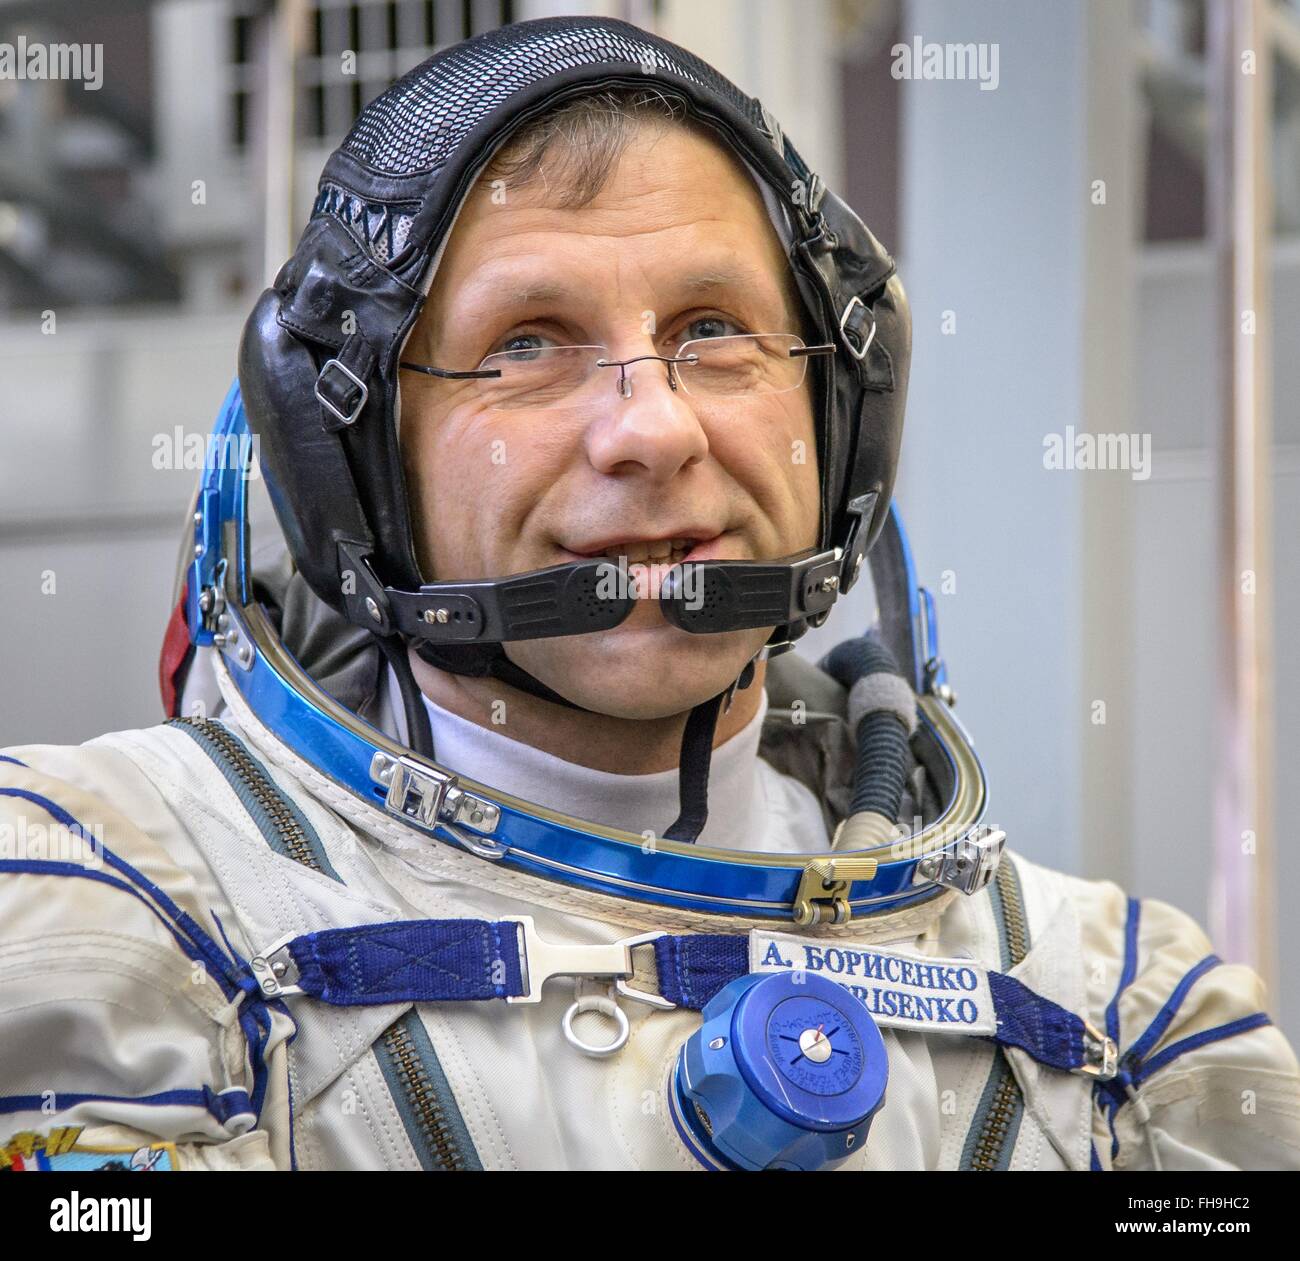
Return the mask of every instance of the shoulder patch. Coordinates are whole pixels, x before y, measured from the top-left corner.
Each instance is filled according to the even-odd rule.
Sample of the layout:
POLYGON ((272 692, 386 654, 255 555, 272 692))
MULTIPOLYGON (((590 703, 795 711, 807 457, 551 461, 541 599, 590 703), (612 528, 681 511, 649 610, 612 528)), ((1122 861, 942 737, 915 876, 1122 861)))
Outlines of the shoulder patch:
POLYGON ((83 1146, 78 1142, 84 1126, 55 1127, 47 1134, 24 1132, 15 1135, 0 1148, 0 1172, 45 1171, 68 1172, 108 1171, 154 1172, 178 1171, 179 1165, 174 1144, 169 1142, 111 1147, 83 1146))

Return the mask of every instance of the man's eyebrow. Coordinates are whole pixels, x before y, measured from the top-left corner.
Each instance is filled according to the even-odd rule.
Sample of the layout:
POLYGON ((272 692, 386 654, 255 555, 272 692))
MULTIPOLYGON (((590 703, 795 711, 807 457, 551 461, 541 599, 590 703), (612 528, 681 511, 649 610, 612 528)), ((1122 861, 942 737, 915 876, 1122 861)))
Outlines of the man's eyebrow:
POLYGON ((748 266, 733 267, 729 266, 698 271, 684 277, 682 282, 684 287, 693 292, 705 292, 728 288, 739 288, 750 289, 758 287, 765 278, 764 274, 748 266))
POLYGON ((571 288, 562 282, 545 279, 531 280, 520 280, 514 275, 477 272, 459 292, 458 299, 469 304, 472 310, 509 308, 530 303, 562 300, 571 296, 571 288))
POLYGON ((525 305, 531 302, 543 302, 561 300, 571 296, 572 291, 567 285, 551 282, 536 282, 519 285, 504 285, 498 293, 504 304, 512 306, 525 305))

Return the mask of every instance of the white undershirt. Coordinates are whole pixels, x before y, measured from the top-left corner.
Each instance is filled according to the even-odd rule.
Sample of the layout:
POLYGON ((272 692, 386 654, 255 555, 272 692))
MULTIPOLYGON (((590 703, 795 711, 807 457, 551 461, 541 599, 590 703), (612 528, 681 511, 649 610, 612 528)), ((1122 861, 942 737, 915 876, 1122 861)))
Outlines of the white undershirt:
MULTIPOLYGON (((559 758, 440 708, 424 697, 439 765, 509 794, 591 822, 639 833, 649 831, 660 838, 680 813, 678 769, 648 774, 621 774, 591 769, 559 758)), ((763 692, 757 713, 745 727, 713 750, 709 771, 707 820, 698 843, 723 848, 790 853, 824 853, 830 848, 822 813, 812 793, 802 783, 779 772, 757 754, 768 697, 763 692)), ((390 705, 400 732, 406 731, 397 687, 390 668, 388 681, 390 705)))

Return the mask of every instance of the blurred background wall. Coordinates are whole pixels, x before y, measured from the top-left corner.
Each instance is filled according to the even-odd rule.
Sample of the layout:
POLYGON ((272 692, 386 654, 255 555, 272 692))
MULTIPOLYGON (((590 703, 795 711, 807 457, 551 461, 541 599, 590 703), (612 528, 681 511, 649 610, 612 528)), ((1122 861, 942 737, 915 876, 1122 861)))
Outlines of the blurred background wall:
MULTIPOLYGON (((0 743, 65 742, 160 720, 155 664, 194 470, 185 443, 205 433, 232 376, 241 321, 307 218, 319 167, 363 104, 434 49, 505 21, 572 11, 620 15, 693 49, 771 107, 810 164, 853 205, 898 259, 916 319, 913 373, 899 497, 921 574, 937 600, 943 657, 993 785, 990 815, 1028 858, 1181 905, 1233 948, 1251 906, 1222 897, 1222 829, 1214 820, 1225 747, 1218 698, 1228 650, 1223 625, 1223 399, 1232 328, 1224 318, 1208 173, 1213 127, 1209 33, 1218 0, 611 0, 608 4, 468 0, 0 0, 0 39, 102 44, 103 82, 0 81, 0 743), (1045 442, 1083 432, 1135 435, 1144 469, 1047 468, 1045 442), (917 41, 971 45, 985 53, 982 79, 901 77, 899 49, 917 41), (287 19, 296 6, 303 18, 296 54, 287 19)), ((1300 6, 1274 0, 1257 50, 1270 75, 1264 132, 1272 224, 1261 243, 1272 300, 1258 331, 1272 355, 1269 622, 1277 652, 1267 682, 1277 741, 1260 749, 1275 787, 1267 885, 1284 910, 1300 884, 1289 822, 1300 810, 1290 758, 1300 744, 1300 669, 1287 632, 1300 621, 1300 336, 1300 6)), ((1300 931, 1285 913, 1275 936, 1266 913, 1270 950, 1283 960, 1273 1009, 1300 1042, 1300 931)), ((870 594, 859 588, 801 650, 813 656, 871 620, 870 594)))

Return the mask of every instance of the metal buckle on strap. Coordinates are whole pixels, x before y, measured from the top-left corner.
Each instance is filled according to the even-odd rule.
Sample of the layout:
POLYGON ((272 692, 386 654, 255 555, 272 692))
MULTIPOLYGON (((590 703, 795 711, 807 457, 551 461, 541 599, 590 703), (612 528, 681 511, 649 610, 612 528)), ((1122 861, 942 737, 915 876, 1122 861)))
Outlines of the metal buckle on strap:
POLYGON ((298 983, 298 968, 287 946, 296 937, 297 933, 289 933, 250 959, 250 967, 263 996, 279 998, 303 993, 298 983))
POLYGON ((1084 1051, 1087 1059, 1084 1064, 1070 1071, 1076 1074, 1095 1078, 1101 1081, 1111 1080, 1117 1075, 1119 1054, 1115 1040, 1105 1035, 1084 1018, 1083 1023, 1085 1032, 1084 1051))
POLYGON ((997 869, 1006 840, 1006 832, 986 825, 978 825, 947 846, 922 858, 917 864, 913 884, 936 883, 969 895, 979 892, 989 883, 997 869))
POLYGON ((871 327, 860 351, 855 349, 846 329, 846 324, 853 310, 855 304, 867 312, 866 306, 856 294, 850 298, 839 320, 839 326, 843 339, 851 354, 860 361, 865 358, 874 339, 877 329, 876 322, 868 310, 868 316, 871 320, 871 327))
POLYGON ((523 915, 512 918, 521 926, 523 934, 521 958, 527 991, 522 995, 506 997, 507 1004, 540 1003, 545 982, 555 976, 612 979, 618 994, 660 1009, 672 1009, 676 1005, 656 993, 631 988, 627 983, 636 972, 632 952, 635 947, 646 944, 666 935, 663 931, 656 931, 622 939, 616 942, 573 945, 548 942, 538 936, 533 917, 523 915))
POLYGON ((364 407, 368 398, 368 388, 364 381, 351 370, 338 358, 332 358, 324 364, 318 376, 314 389, 315 396, 322 405, 337 418, 342 425, 351 425, 357 419, 364 407), (354 408, 346 414, 321 392, 321 384, 331 368, 335 368, 353 383, 359 391, 359 398, 354 408))

